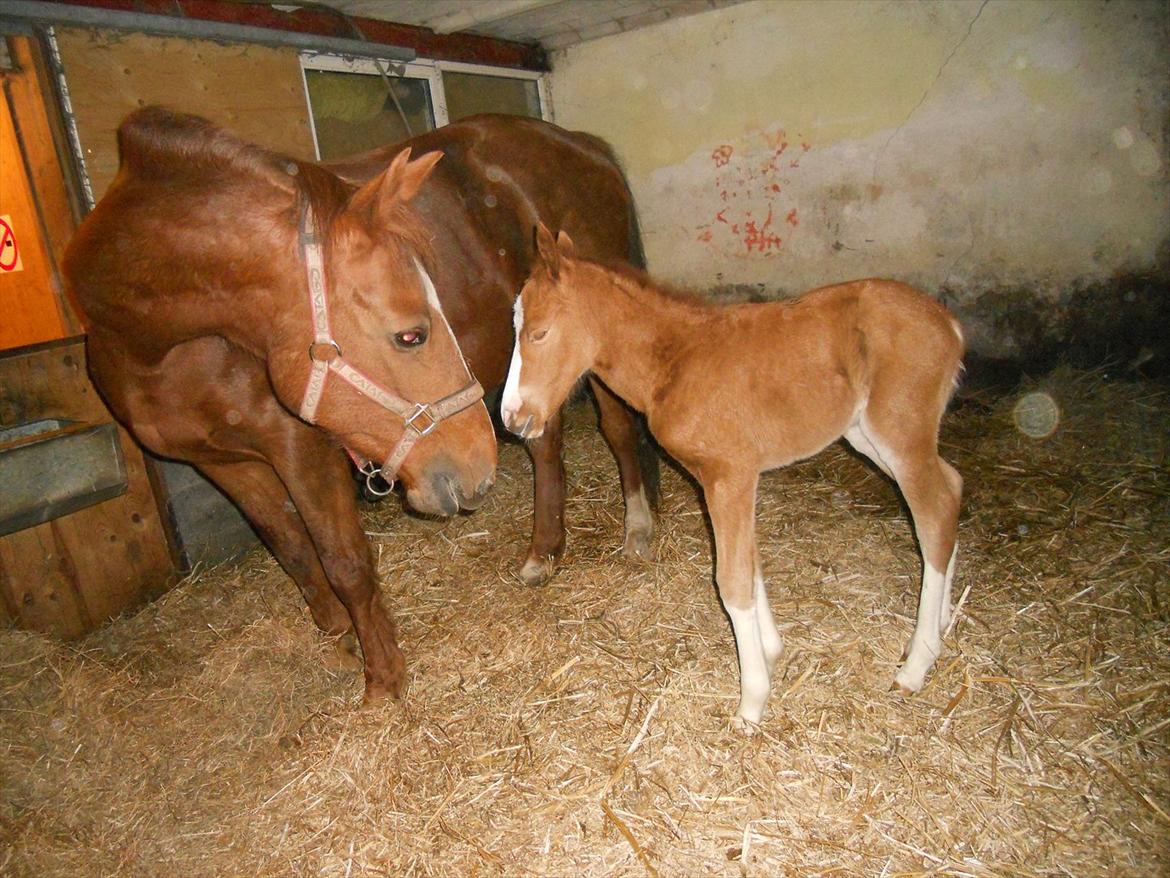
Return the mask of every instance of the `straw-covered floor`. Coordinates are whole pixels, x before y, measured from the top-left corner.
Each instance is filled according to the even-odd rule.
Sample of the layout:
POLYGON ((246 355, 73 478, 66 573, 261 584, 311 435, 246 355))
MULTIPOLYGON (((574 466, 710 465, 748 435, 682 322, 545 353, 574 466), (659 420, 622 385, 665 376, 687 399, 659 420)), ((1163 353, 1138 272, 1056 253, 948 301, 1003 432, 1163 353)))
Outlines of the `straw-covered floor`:
POLYGON ((967 477, 957 592, 966 600, 926 690, 910 699, 887 692, 912 620, 920 569, 910 527, 889 483, 840 447, 762 480, 759 525, 771 600, 788 643, 760 734, 745 738, 728 728, 738 691, 732 634, 713 589, 708 530, 694 488, 666 468, 655 561, 639 566, 620 557, 621 507, 616 471, 585 405, 572 410, 568 432, 570 547, 559 574, 547 589, 525 589, 513 577, 531 523, 530 466, 520 446, 503 444, 498 486, 482 511, 446 523, 408 517, 387 505, 367 513, 388 602, 396 611, 411 679, 407 701, 360 710, 361 674, 336 667, 334 647, 307 621, 297 591, 267 555, 257 550, 241 564, 196 574, 158 602, 72 646, 14 630, 0 633, 0 874, 36 876, 147 875, 219 876, 630 875, 1155 875, 1170 869, 1170 402, 1161 385, 1107 381, 1102 375, 1062 371, 1034 383, 1059 402, 1063 420, 1050 439, 1027 439, 1012 423, 1015 395, 967 398, 944 422, 943 452, 967 477))

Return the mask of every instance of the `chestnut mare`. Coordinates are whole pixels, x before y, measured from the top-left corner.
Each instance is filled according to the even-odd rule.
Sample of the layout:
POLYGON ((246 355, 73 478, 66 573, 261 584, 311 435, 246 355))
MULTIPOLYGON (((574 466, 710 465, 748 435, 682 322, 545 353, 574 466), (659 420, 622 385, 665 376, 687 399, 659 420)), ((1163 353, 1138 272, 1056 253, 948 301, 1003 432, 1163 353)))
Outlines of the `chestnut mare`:
POLYGON ((540 260, 515 305, 517 343, 501 409, 506 425, 521 436, 536 437, 580 376, 589 369, 635 408, 646 413, 654 437, 702 484, 715 538, 716 583, 734 629, 740 666, 741 698, 734 723, 749 732, 761 719, 782 642, 769 608, 755 538, 754 508, 759 473, 811 456, 842 437, 896 481, 911 510, 924 562, 917 623, 895 683, 906 692, 918 691, 940 652, 950 618, 961 476, 937 454, 939 424, 960 370, 963 344, 960 326, 941 304, 907 285, 885 280, 866 280, 820 288, 794 301, 726 306, 708 305, 664 291, 640 272, 575 257, 571 239, 562 231, 556 240, 542 224, 536 233, 540 260))
MULTIPOLYGON (((530 227, 536 215, 574 223, 574 211, 599 218, 605 228, 586 240, 608 258, 625 258, 634 225, 624 180, 595 142, 537 123, 482 117, 333 168, 287 158, 253 146, 198 118, 150 107, 130 115, 118 130, 121 166, 109 191, 75 234, 64 259, 67 283, 85 318, 91 375, 116 417, 156 454, 192 462, 237 503, 304 594, 315 622, 330 635, 355 631, 364 655, 366 700, 404 691, 404 662, 392 618, 382 606, 370 547, 363 532, 345 451, 376 462, 368 470, 402 482, 407 502, 424 513, 448 515, 480 505, 495 476, 496 438, 479 389, 503 381, 510 347, 509 305, 530 264, 530 227), (582 184, 546 193, 537 185, 543 168, 574 168, 582 184), (482 206, 491 193, 497 209, 482 206)), ((560 546, 557 471, 545 484, 533 554, 555 556, 560 546)), ((626 461, 623 476, 641 491, 634 430, 628 410, 611 397, 606 412, 626 461)), ((537 466, 538 481, 560 459, 556 439, 536 445, 551 461, 537 466)))

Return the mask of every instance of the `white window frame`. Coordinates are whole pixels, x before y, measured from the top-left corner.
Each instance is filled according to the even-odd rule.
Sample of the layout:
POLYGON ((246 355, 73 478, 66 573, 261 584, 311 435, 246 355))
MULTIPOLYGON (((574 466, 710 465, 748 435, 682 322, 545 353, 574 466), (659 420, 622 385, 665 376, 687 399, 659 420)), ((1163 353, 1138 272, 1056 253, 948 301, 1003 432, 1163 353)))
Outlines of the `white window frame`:
POLYGON ((388 59, 356 58, 316 52, 302 52, 300 56, 302 84, 316 156, 320 158, 317 136, 305 71, 316 70, 379 76, 379 67, 388 75, 410 79, 422 79, 427 82, 432 111, 436 129, 450 123, 442 77, 443 71, 535 81, 537 87, 542 119, 553 122, 547 76, 541 72, 468 63, 419 59, 406 64, 388 59))

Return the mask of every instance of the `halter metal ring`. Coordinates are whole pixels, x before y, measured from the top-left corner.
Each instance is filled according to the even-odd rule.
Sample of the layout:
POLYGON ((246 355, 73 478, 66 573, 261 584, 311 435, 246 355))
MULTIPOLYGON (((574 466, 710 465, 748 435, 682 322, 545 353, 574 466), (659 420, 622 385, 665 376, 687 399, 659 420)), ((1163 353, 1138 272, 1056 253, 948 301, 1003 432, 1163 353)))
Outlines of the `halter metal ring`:
POLYGON ((419 437, 427 436, 437 425, 440 419, 431 413, 428 406, 422 403, 418 403, 412 412, 405 420, 405 425, 415 430, 419 437), (425 416, 430 421, 424 428, 420 428, 415 421, 425 416))
POLYGON ((394 489, 396 480, 392 478, 388 479, 384 476, 381 469, 378 464, 373 461, 366 461, 365 464, 358 468, 359 472, 366 477, 365 485, 368 492, 373 495, 379 497, 389 495, 394 489), (385 490, 380 490, 375 487, 374 480, 381 477, 387 486, 385 490))
POLYGON ((310 360, 317 362, 322 362, 327 363, 342 357, 342 353, 338 344, 334 341, 330 339, 325 341, 317 341, 310 344, 308 350, 310 360), (332 348, 332 352, 325 356, 316 356, 317 349, 322 347, 332 348))

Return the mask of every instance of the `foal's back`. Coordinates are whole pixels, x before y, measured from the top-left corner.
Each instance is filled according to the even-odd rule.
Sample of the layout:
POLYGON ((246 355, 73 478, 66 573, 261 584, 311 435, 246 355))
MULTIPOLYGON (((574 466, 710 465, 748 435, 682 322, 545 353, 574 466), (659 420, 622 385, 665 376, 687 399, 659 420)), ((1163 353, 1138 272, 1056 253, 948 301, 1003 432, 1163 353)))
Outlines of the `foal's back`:
POLYGON ((660 393, 658 411, 651 413, 651 428, 681 438, 718 430, 727 456, 756 456, 762 471, 813 455, 846 433, 876 393, 886 407, 929 411, 935 430, 950 394, 962 354, 962 335, 957 323, 942 305, 914 287, 895 281, 870 279, 822 287, 789 301, 710 307, 670 366, 671 384, 660 393))

